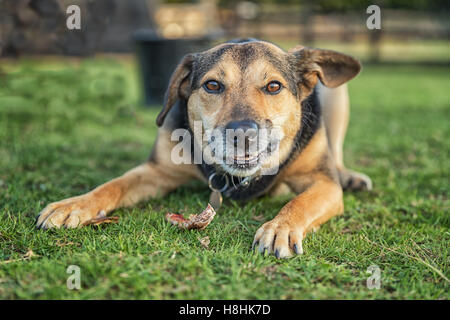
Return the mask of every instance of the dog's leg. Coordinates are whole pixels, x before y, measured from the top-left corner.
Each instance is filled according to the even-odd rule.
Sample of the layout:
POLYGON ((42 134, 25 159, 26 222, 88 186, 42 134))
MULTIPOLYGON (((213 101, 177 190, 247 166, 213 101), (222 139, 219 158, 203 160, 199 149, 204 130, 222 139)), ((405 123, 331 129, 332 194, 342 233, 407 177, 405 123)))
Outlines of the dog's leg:
POLYGON ((275 218, 261 226, 255 234, 254 243, 260 252, 272 252, 278 257, 289 257, 293 252, 299 254, 303 253, 302 240, 308 231, 317 229, 320 225, 334 216, 342 213, 344 208, 343 203, 343 192, 339 182, 337 169, 329 148, 325 129, 322 125, 317 131, 309 143, 295 160, 283 171, 282 180, 298 195, 284 206, 275 218))
POLYGON ((168 133, 161 130, 158 137, 151 160, 129 171, 120 177, 112 180, 83 195, 52 203, 45 207, 38 216, 37 226, 43 229, 61 226, 75 228, 92 219, 106 214, 119 207, 130 206, 144 199, 153 198, 164 195, 198 176, 195 166, 187 164, 173 164, 170 159, 170 153, 173 145, 170 141, 168 133))
POLYGON ((349 120, 349 104, 348 89, 346 84, 340 86, 334 89, 328 88, 319 83, 318 88, 320 102, 322 107, 323 117, 326 128, 329 144, 338 169, 341 186, 345 189, 356 190, 370 190, 373 186, 370 178, 364 174, 347 169, 344 164, 343 155, 343 146, 349 120))
POLYGON ((164 165, 148 162, 137 167, 129 171, 122 176, 110 181, 83 195, 67 199, 50 204, 43 209, 40 214, 37 221, 37 226, 43 228, 59 227, 63 226, 72 228, 82 226, 84 222, 108 213, 117 208, 125 206, 130 206, 144 199, 162 196, 187 181, 188 176, 184 176, 183 174, 172 169, 168 170, 164 165))
POLYGON ((270 197, 277 197, 287 195, 292 192, 292 191, 288 185, 284 183, 279 183, 272 187, 272 188, 269 192, 270 197))
POLYGON ((292 256, 291 250, 298 255, 303 253, 302 241, 305 235, 308 231, 313 230, 332 217, 343 212, 343 194, 341 186, 336 182, 320 173, 306 177, 300 176, 290 178, 294 181, 313 181, 309 187, 296 197, 284 206, 277 216, 272 220, 263 224, 258 230, 255 235, 253 246, 258 248, 260 252, 266 251, 270 253, 274 253, 277 258, 282 258, 292 256))

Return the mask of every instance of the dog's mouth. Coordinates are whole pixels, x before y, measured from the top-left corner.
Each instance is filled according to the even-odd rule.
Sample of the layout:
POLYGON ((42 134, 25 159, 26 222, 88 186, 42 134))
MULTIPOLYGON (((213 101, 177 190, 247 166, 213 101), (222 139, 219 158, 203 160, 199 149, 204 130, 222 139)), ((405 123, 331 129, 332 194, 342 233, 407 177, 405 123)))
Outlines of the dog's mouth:
POLYGON ((248 170, 258 166, 260 160, 261 154, 261 152, 251 155, 245 154, 247 155, 241 156, 235 155, 232 160, 230 165, 234 168, 242 170, 248 170))
POLYGON ((244 177, 252 175, 258 170, 261 164, 261 153, 255 153, 251 155, 250 154, 240 155, 234 155, 224 156, 223 160, 219 163, 218 163, 222 170, 234 176, 244 177))
POLYGON ((208 164, 213 164, 219 170, 234 176, 245 177, 254 175, 257 173, 278 165, 278 154, 281 141, 283 134, 279 131, 264 129, 259 129, 256 135, 244 136, 240 136, 236 134, 228 136, 220 130, 212 131, 203 142, 204 147, 203 152, 208 164))
POLYGON ((275 152, 278 150, 279 143, 277 141, 273 141, 266 146, 263 150, 260 150, 251 154, 247 153, 243 155, 238 155, 234 154, 227 157, 225 156, 221 165, 222 169, 228 173, 232 175, 237 176, 244 177, 253 175, 260 170, 267 158, 269 158, 275 152))
POLYGON ((241 177, 245 177, 254 175, 259 169, 260 168, 260 164, 256 161, 251 163, 250 162, 240 163, 227 164, 225 163, 221 165, 222 170, 233 176, 241 177))

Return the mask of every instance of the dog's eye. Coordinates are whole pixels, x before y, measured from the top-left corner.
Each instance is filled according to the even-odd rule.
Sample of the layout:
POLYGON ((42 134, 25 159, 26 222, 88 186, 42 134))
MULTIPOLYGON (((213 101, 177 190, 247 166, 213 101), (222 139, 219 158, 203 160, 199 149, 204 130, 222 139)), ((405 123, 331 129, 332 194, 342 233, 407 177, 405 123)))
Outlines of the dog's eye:
POLYGON ((273 81, 268 84, 267 84, 266 88, 265 88, 267 92, 271 94, 275 94, 279 93, 282 87, 281 83, 280 83, 277 81, 273 81))
POLYGON ((223 87, 218 81, 210 80, 203 84, 204 89, 209 93, 218 93, 222 92, 223 87))

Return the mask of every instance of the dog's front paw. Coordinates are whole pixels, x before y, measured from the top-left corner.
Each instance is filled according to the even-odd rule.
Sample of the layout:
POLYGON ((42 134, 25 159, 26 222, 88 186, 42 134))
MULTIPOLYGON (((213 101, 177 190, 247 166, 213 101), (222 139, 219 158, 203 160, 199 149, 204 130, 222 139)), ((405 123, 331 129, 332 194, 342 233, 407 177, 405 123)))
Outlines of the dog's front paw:
POLYGON ((278 258, 286 258, 290 257, 294 254, 303 254, 302 242, 304 233, 303 228, 287 221, 276 218, 263 224, 257 231, 255 235, 252 247, 262 253, 268 252, 273 254, 278 258))
POLYGON ((372 182, 370 178, 366 175, 362 173, 354 171, 347 169, 339 170, 339 174, 340 180, 341 185, 344 190, 357 191, 368 191, 372 190, 372 182))
POLYGON ((88 194, 71 198, 57 202, 52 203, 47 206, 38 214, 36 226, 43 229, 54 228, 59 228, 63 226, 69 228, 76 228, 81 226, 86 222, 92 219, 106 215, 105 211, 100 208, 95 200, 88 194))

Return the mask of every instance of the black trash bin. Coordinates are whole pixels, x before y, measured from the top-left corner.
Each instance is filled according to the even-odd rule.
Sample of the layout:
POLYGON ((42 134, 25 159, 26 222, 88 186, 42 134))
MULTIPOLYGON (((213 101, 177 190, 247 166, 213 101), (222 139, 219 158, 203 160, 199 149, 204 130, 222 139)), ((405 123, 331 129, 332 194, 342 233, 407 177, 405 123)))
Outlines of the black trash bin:
POLYGON ((155 105, 160 106, 163 102, 165 92, 172 73, 177 65, 185 54, 195 52, 206 50, 212 42, 211 38, 179 39, 168 39, 162 38, 152 31, 140 30, 134 33, 134 39, 136 43, 137 56, 139 61, 141 74, 143 79, 143 84, 145 104, 150 106, 155 105))

